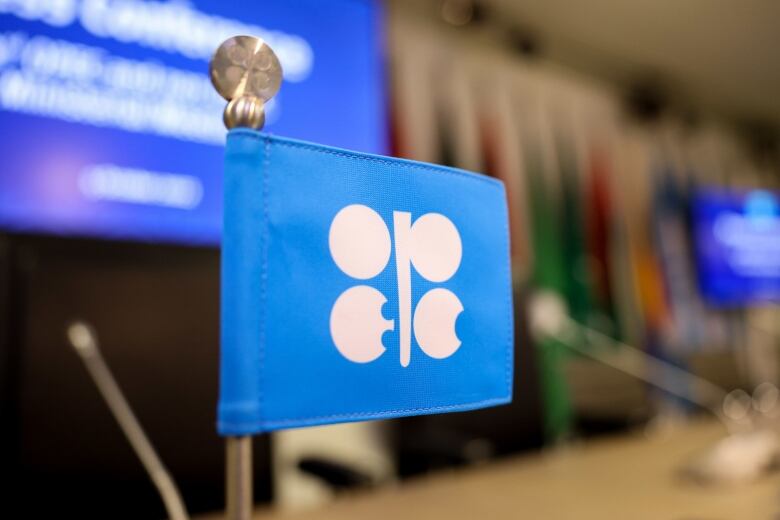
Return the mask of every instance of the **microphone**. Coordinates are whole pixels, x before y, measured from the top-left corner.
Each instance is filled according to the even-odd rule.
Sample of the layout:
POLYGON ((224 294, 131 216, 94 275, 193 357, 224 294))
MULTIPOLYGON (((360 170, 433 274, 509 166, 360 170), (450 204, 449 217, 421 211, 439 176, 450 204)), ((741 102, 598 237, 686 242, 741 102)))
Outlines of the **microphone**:
POLYGON ((66 334, 69 342, 81 359, 125 436, 137 455, 160 495, 170 520, 189 520, 189 516, 177 487, 143 430, 105 361, 100 351, 96 334, 91 326, 82 321, 76 321, 68 326, 66 334))

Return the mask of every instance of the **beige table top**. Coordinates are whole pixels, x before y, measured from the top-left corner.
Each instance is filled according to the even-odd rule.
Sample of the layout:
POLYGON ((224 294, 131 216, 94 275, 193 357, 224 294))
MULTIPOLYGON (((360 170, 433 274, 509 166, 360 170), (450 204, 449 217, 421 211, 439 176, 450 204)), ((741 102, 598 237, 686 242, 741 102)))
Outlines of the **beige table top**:
MULTIPOLYGON (((344 498, 315 511, 287 514, 271 510, 258 511, 256 519, 332 520, 469 519, 488 520, 510 518, 541 520, 668 520, 775 520, 780 518, 780 475, 772 474, 750 483, 713 486, 703 486, 682 478, 679 473, 683 464, 724 436, 723 427, 713 423, 698 423, 679 429, 664 438, 648 438, 640 434, 594 441, 530 456, 524 456, 477 468, 438 474, 374 492, 344 498)), ((202 519, 217 520, 219 515, 202 519)))

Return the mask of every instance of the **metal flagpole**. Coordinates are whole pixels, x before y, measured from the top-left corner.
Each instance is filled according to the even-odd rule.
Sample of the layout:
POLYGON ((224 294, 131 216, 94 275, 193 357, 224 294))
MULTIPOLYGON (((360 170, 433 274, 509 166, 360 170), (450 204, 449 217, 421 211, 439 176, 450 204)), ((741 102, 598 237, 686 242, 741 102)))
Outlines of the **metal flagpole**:
POLYGON ((226 441, 226 506, 228 520, 250 520, 252 515, 253 499, 252 452, 252 436, 241 436, 239 437, 228 437, 226 441))
MULTIPOLYGON (((228 129, 241 127, 259 130, 265 125, 265 103, 275 95, 281 84, 282 70, 278 59, 273 51, 262 39, 250 36, 235 36, 222 43, 211 59, 209 72, 214 87, 228 102, 223 115, 223 121, 228 129)), ((252 446, 252 436, 238 436, 226 438, 226 507, 228 520, 251 520, 253 504, 252 446)))

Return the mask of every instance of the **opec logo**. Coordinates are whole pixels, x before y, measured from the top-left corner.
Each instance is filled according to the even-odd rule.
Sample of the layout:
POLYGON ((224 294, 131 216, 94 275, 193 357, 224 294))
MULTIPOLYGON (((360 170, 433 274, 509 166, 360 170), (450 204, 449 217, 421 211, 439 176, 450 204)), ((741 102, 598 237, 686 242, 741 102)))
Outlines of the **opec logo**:
MULTIPOLYGON (((444 359, 455 353, 461 344, 455 330, 455 323, 464 306, 453 292, 440 287, 429 290, 420 299, 415 309, 412 309, 411 272, 412 268, 426 280, 436 283, 447 282, 460 267, 462 249, 460 234, 454 224, 445 216, 437 213, 426 213, 413 222, 411 212, 393 211, 393 238, 379 213, 364 205, 354 204, 342 208, 333 219, 329 233, 329 247, 332 258, 343 273, 357 280, 370 280, 384 271, 388 264, 393 246, 395 254, 399 305, 398 310, 400 363, 404 367, 409 366, 411 355, 411 332, 424 353, 436 359, 444 359)), ((386 331, 395 329, 396 319, 386 320, 382 314, 382 307, 387 300, 386 296, 370 285, 355 285, 342 293, 334 303, 330 318, 330 330, 333 341, 339 352, 347 359, 356 363, 367 363, 375 360, 386 351, 381 338, 386 331)))

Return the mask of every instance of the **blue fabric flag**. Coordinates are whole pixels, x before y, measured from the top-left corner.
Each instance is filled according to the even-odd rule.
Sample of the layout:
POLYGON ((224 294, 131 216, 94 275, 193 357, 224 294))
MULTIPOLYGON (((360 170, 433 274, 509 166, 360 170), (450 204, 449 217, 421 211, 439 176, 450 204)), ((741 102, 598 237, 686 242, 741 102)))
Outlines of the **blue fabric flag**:
POLYGON ((239 129, 229 132, 226 151, 222 256, 222 350, 218 429, 221 435, 242 435, 292 427, 474 409, 510 402, 512 389, 513 321, 506 196, 501 181, 456 169, 341 150, 239 129))

